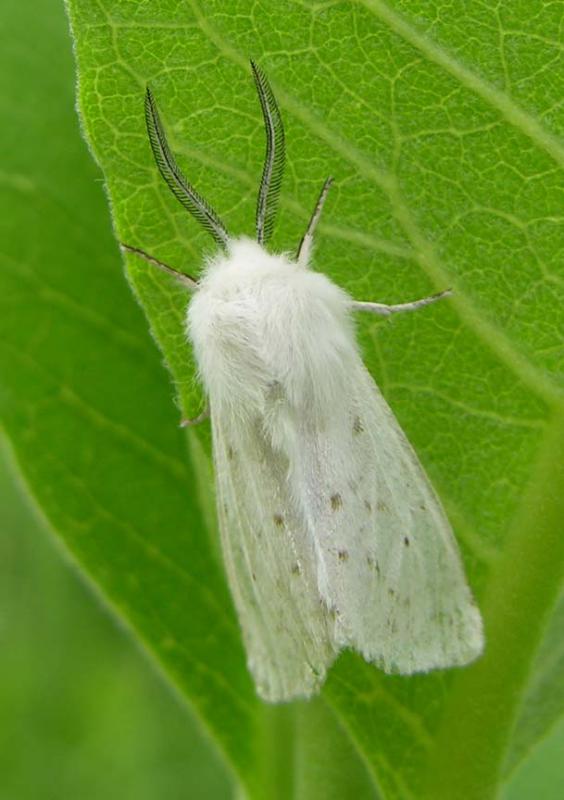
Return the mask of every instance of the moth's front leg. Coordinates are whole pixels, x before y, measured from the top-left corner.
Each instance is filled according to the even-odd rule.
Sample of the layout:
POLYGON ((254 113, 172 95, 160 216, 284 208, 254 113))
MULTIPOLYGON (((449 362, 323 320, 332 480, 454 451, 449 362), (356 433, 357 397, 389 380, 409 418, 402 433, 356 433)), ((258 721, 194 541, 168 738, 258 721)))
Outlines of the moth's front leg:
POLYGON ((197 425, 206 420, 210 417, 210 408, 208 403, 200 414, 193 418, 182 418, 180 422, 180 427, 192 427, 197 425))
POLYGON ((351 301, 350 308, 354 311, 361 311, 383 316, 388 316, 397 313, 414 311, 426 306, 432 304, 445 297, 449 296, 453 293, 450 288, 427 297, 405 303, 390 305, 370 302, 356 301, 351 301))

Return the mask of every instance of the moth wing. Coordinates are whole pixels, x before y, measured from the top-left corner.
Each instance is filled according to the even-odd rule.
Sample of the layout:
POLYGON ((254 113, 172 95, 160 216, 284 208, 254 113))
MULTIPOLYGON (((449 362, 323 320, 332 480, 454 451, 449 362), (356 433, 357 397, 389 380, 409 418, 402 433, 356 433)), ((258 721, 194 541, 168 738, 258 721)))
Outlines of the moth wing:
POLYGON ((271 702, 287 701, 296 697, 308 697, 317 692, 336 653, 333 645, 331 616, 318 593, 315 556, 305 533, 303 519, 296 508, 287 479, 288 464, 283 455, 274 451, 259 424, 212 414, 212 424, 219 522, 226 570, 243 633, 250 669, 261 697, 271 702))
POLYGON ((303 452, 306 458, 293 477, 297 492, 302 485, 307 496, 305 504, 315 509, 310 518, 317 550, 319 592, 336 617, 335 645, 352 647, 386 671, 406 674, 465 664, 475 659, 483 649, 482 621, 466 580, 456 540, 440 502, 414 452, 385 401, 360 359, 350 364, 346 406, 326 431, 303 431, 303 452))

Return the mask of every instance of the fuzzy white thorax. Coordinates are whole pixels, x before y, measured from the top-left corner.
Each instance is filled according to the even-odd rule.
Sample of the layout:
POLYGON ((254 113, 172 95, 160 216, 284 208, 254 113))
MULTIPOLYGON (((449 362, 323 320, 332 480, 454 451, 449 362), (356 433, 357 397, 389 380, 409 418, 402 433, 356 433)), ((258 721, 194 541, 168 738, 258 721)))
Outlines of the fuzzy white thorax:
POLYGON ((201 378, 212 405, 217 412, 251 417, 263 415, 276 397, 282 398, 297 411, 314 415, 319 425, 329 416, 334 418, 340 400, 347 392, 347 365, 358 353, 350 311, 350 297, 325 276, 299 265, 286 254, 270 254, 262 246, 246 237, 230 241, 228 253, 215 256, 208 264, 190 303, 187 318, 187 333, 193 344, 201 378))

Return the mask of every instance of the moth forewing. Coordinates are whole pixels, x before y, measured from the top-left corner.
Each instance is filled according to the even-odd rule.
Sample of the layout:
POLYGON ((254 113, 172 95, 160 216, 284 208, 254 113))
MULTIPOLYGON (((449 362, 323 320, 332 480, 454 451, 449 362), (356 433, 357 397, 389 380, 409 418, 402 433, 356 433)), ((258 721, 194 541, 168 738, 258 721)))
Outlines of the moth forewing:
POLYGON ((352 353, 346 364, 347 400, 343 421, 303 439, 303 456, 294 492, 300 491, 319 508, 314 520, 315 536, 322 544, 319 550, 324 582, 319 589, 327 605, 336 610, 336 647, 352 647, 386 671, 406 674, 468 663, 478 656, 482 648, 482 625, 466 582, 456 542, 443 509, 414 452, 385 401, 357 354, 352 353))
POLYGON ((332 619, 317 590, 315 554, 310 542, 303 535, 300 509, 296 507, 285 478, 287 466, 284 456, 276 450, 252 420, 244 420, 237 414, 212 412, 218 514, 226 571, 243 632, 249 665, 260 696, 269 702, 281 702, 317 693, 336 654, 332 633, 332 619))

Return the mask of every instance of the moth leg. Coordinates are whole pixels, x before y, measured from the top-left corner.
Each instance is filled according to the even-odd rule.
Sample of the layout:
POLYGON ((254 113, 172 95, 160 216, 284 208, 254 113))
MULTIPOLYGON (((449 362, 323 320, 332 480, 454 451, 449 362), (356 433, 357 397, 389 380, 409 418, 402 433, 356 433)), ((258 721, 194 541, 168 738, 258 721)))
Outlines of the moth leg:
POLYGON ((179 282, 186 286, 189 290, 194 291, 197 287, 197 281, 192 277, 173 268, 161 261, 150 255, 141 249, 124 243, 120 243, 121 249, 126 252, 130 252, 140 257, 173 277, 179 282))
POLYGON ((180 423, 180 427, 192 427, 197 425, 206 420, 210 417, 210 410, 209 405, 206 405, 205 409, 197 416, 193 418, 189 419, 182 418, 180 423))
POLYGON ((388 316, 397 313, 414 311, 434 303, 443 298, 453 294, 452 289, 448 289, 441 292, 436 293, 430 296, 409 302, 400 304, 389 305, 369 302, 353 301, 349 304, 352 311, 363 311, 382 316, 388 316))
POLYGON ((330 187, 333 182, 333 177, 328 177, 325 181, 320 193, 305 233, 299 245, 296 257, 297 262, 299 266, 307 267, 313 241, 313 236, 318 222, 330 187))

